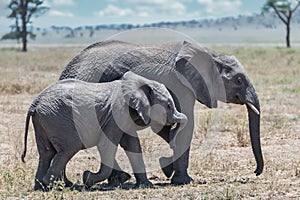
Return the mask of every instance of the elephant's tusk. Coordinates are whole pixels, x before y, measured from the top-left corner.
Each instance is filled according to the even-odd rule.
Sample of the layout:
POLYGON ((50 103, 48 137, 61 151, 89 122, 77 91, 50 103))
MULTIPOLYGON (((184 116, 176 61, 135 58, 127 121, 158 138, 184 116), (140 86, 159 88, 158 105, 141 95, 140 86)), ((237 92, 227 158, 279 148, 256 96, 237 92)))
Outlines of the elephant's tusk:
POLYGON ((179 123, 175 123, 171 128, 169 138, 170 142, 169 143, 171 149, 175 149, 176 144, 175 142, 175 138, 178 131, 180 127, 180 124, 179 123))
POLYGON ((247 105, 258 115, 260 115, 260 113, 254 105, 248 102, 247 101, 247 105))

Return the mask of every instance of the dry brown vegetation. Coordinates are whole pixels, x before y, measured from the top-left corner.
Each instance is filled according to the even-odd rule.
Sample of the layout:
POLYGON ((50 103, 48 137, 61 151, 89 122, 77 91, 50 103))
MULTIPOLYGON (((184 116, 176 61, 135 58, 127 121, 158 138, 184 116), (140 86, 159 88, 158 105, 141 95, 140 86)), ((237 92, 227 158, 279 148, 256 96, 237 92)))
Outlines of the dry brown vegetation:
MULTIPOLYGON (((195 111, 197 125, 192 143, 189 168, 189 174, 194 178, 194 182, 188 185, 175 187, 168 184, 170 182, 157 167, 157 159, 168 146, 159 138, 147 130, 143 132, 142 144, 144 149, 149 176, 156 185, 154 189, 127 190, 118 188, 110 191, 71 191, 67 189, 59 190, 55 189, 46 193, 33 191, 33 182, 38 159, 32 127, 29 134, 29 147, 25 165, 20 160, 20 155, 23 149, 23 140, 25 117, 29 105, 39 91, 58 78, 59 74, 67 63, 82 47, 32 47, 28 53, 23 53, 10 48, 0 48, 0 130, 1 142, 0 199, 147 199, 300 199, 300 74, 300 48, 289 49, 270 47, 233 47, 223 46, 213 48, 222 52, 235 55, 244 66, 257 90, 261 101, 262 118, 261 129, 262 148, 265 160, 265 169, 262 175, 256 177, 253 172, 255 168, 255 162, 250 145, 246 111, 244 106, 221 104, 217 110, 210 110, 197 103, 195 111)), ((68 166, 68 175, 72 181, 82 184, 81 177, 83 170, 97 170, 99 164, 97 156, 93 150, 79 152, 71 161, 68 166)), ((127 171, 131 171, 121 151, 118 157, 124 161, 122 165, 127 171)), ((129 181, 134 182, 134 178, 129 181)))

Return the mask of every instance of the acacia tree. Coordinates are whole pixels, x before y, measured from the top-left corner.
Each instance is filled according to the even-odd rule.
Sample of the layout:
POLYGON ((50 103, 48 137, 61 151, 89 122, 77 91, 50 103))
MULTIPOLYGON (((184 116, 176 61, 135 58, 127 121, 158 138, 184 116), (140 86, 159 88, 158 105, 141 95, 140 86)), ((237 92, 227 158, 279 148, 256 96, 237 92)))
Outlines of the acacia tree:
POLYGON ((290 48, 290 24, 292 16, 292 15, 297 9, 300 5, 300 0, 267 0, 263 8, 263 11, 267 12, 271 10, 273 10, 284 24, 286 25, 286 42, 287 48, 290 48))
POLYGON ((27 50, 27 37, 29 34, 30 38, 34 38, 35 36, 32 32, 28 31, 27 26, 28 24, 32 23, 31 21, 31 17, 33 16, 37 17, 45 13, 49 8, 44 6, 40 6, 42 5, 44 1, 42 0, 11 0, 8 6, 8 7, 11 11, 10 15, 7 17, 15 20, 15 25, 10 26, 12 27, 12 28, 11 32, 3 36, 2 39, 18 39, 16 40, 22 39, 22 51, 26 52, 27 50), (21 28, 19 25, 19 19, 21 22, 21 28))

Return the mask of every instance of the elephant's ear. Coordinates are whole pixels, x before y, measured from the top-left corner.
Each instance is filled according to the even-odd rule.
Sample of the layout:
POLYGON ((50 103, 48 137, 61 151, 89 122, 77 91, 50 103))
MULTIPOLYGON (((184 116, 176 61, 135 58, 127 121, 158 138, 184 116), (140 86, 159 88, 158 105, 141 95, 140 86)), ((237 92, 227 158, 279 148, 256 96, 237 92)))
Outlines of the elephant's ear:
MULTIPOLYGON (((148 96, 147 96, 149 92, 150 88, 147 84, 143 85, 140 81, 133 79, 129 81, 126 81, 124 85, 122 86, 124 95, 124 98, 127 105, 135 112, 133 117, 136 118, 132 120, 134 120, 138 123, 139 120, 142 120, 144 125, 149 125, 150 123, 150 104, 148 96)), ((128 80, 127 78, 129 77, 125 77, 124 80, 128 80)))
POLYGON ((217 75, 217 70, 211 57, 206 51, 205 49, 197 46, 197 47, 188 42, 184 42, 182 47, 179 52, 176 58, 176 70, 178 77, 183 84, 190 88, 193 92, 197 100, 210 108, 217 107, 217 101, 215 97, 215 86, 216 88, 215 78, 217 75))

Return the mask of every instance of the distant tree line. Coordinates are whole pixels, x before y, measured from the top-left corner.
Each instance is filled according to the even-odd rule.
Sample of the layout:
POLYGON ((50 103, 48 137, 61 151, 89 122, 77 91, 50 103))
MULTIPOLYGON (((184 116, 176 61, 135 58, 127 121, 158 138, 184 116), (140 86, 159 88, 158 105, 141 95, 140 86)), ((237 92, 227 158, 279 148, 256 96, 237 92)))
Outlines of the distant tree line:
MULTIPOLYGON (((161 22, 141 25, 125 24, 98 25, 96 26, 82 26, 74 28, 66 26, 51 26, 51 29, 55 31, 58 35, 62 31, 67 31, 65 37, 70 38, 79 36, 83 38, 84 32, 82 31, 88 31, 88 36, 93 38, 95 31, 106 30, 115 30, 119 31, 147 27, 168 28, 175 29, 180 27, 191 28, 214 28, 219 31, 223 31, 225 27, 233 30, 237 30, 245 24, 251 25, 255 25, 257 30, 261 26, 265 28, 273 29, 277 29, 277 22, 275 23, 275 17, 278 16, 281 21, 286 25, 286 41, 287 47, 290 47, 290 28, 292 20, 292 16, 295 15, 296 11, 300 5, 300 0, 266 0, 262 14, 258 14, 251 16, 246 16, 240 15, 237 17, 225 17, 214 20, 215 19, 192 20, 188 21, 166 22, 161 22), (267 12, 272 12, 266 20, 264 20, 265 14, 267 12)), ((50 9, 41 5, 45 2, 42 0, 10 0, 8 7, 11 12, 8 17, 15 21, 11 27, 11 31, 3 36, 2 39, 15 39, 18 41, 22 40, 22 51, 27 51, 27 37, 33 39, 37 36, 33 33, 33 29, 28 28, 32 23, 32 16, 38 17, 50 9)), ((293 20, 300 24, 300 12, 298 12, 298 18, 293 20)), ((43 28, 42 36, 47 35, 47 30, 43 28)), ((41 31, 40 27, 35 29, 36 30, 41 31)))
MULTIPOLYGON (((180 27, 191 28, 216 28, 216 30, 221 31, 225 28, 232 28, 232 30, 237 30, 243 26, 253 25, 257 30, 260 26, 269 29, 276 29, 280 21, 276 21, 276 14, 271 12, 268 16, 264 13, 261 14, 256 14, 252 16, 248 16, 240 15, 236 17, 225 17, 217 19, 190 20, 190 21, 165 22, 161 22, 141 25, 125 24, 111 24, 105 25, 85 26, 81 26, 73 28, 66 26, 51 26, 51 29, 55 31, 58 34, 63 31, 65 31, 68 33, 64 36, 68 38, 78 36, 83 37, 84 31, 88 32, 88 37, 93 37, 95 31, 108 30, 118 30, 116 31, 128 30, 138 28, 148 27, 161 28, 166 28, 175 29, 180 27)), ((295 19, 294 21, 300 23, 300 20, 295 19)), ((300 18, 300 11, 298 15, 300 18)))

